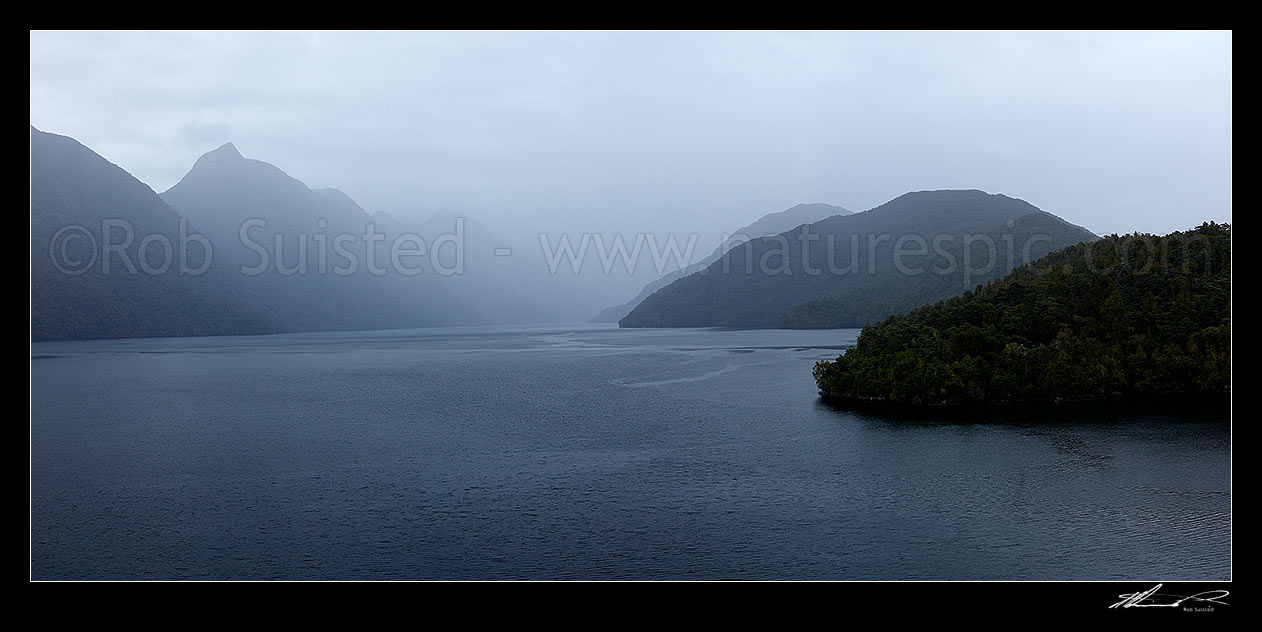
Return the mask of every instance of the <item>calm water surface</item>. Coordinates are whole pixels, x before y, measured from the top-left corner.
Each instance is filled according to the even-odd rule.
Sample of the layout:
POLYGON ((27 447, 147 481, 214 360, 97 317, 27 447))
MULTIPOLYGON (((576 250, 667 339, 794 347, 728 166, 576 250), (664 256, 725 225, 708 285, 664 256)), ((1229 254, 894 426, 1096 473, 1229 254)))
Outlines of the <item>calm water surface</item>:
POLYGON ((563 327, 475 328, 35 344, 31 362, 31 574, 34 579, 898 579, 1221 580, 1231 579, 1230 422, 1223 406, 1139 412, 1110 405, 1013 409, 980 417, 890 416, 831 407, 817 398, 809 369, 853 343, 859 331, 622 330, 594 324, 563 327))

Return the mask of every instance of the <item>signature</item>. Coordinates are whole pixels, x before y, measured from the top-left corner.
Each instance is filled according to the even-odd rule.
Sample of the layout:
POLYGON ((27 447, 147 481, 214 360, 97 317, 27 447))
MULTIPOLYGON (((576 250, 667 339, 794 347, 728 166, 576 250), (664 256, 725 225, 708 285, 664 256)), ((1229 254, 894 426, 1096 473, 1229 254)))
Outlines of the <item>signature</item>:
POLYGON ((1189 596, 1183 596, 1157 593, 1164 584, 1158 584, 1147 591, 1118 595, 1122 600, 1110 606, 1110 608, 1153 607, 1177 607, 1188 601, 1203 602, 1222 605, 1228 605, 1225 601, 1219 601, 1230 593, 1225 590, 1214 590, 1206 591, 1189 596))

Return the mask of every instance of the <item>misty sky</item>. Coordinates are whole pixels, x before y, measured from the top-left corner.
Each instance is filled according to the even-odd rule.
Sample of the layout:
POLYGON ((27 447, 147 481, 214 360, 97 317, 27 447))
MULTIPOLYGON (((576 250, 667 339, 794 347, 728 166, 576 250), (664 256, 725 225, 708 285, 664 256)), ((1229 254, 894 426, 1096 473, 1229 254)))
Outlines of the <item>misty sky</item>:
POLYGON ((475 217, 509 241, 545 232, 704 233, 707 250, 718 242, 714 236, 800 202, 824 202, 862 211, 914 189, 973 188, 1018 197, 1099 234, 1136 231, 1161 233, 1231 217, 1231 34, 1227 32, 1027 33, 667 32, 249 33, 32 33, 31 38, 31 125, 75 138, 161 192, 177 182, 199 155, 231 140, 245 156, 271 162, 313 187, 331 186, 343 190, 367 209, 423 219, 441 208, 475 217))

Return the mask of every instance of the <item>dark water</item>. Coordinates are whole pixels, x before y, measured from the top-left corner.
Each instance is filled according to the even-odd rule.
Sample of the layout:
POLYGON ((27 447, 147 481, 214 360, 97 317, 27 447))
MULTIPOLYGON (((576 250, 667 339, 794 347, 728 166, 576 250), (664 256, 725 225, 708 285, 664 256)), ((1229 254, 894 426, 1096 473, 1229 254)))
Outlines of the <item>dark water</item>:
POLYGON ((577 325, 569 328, 486 328, 36 344, 31 359, 31 574, 34 579, 504 579, 894 579, 1223 580, 1231 578, 1230 424, 1223 409, 1136 411, 1109 406, 1006 410, 970 418, 889 417, 834 408, 817 399, 810 367, 853 341, 858 331, 624 330, 577 325))

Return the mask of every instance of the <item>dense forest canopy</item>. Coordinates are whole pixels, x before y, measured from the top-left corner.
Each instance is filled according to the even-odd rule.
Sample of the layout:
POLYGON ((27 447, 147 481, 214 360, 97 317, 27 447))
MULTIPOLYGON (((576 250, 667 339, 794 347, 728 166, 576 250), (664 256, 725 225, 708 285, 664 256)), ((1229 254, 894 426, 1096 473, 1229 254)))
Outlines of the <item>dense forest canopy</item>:
POLYGON ((855 346, 834 361, 817 363, 813 373, 822 395, 920 405, 952 404, 987 400, 996 401, 1102 398, 1127 394, 1169 392, 1225 392, 1230 389, 1231 313, 1231 225, 1207 223, 1193 230, 1166 235, 1113 235, 1060 250, 976 289, 864 329, 855 346))

